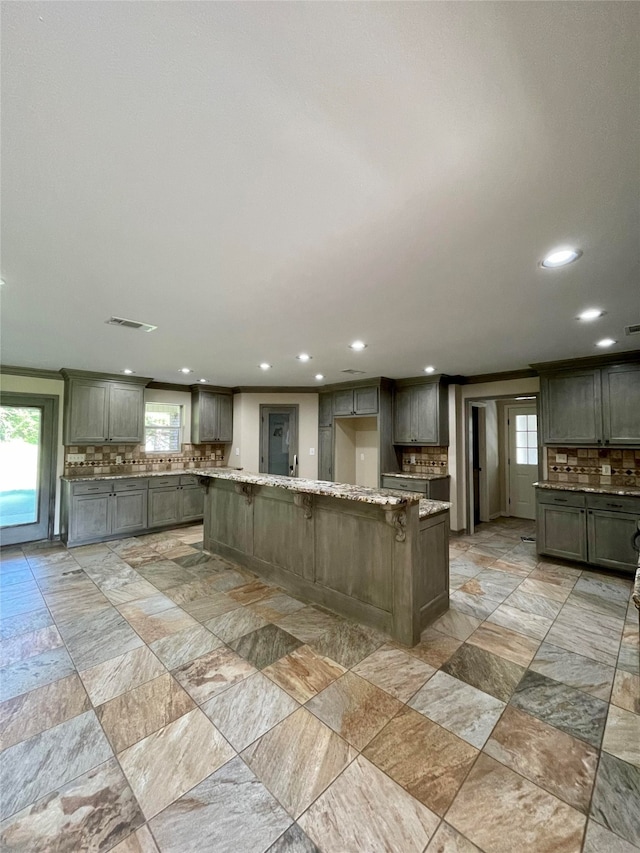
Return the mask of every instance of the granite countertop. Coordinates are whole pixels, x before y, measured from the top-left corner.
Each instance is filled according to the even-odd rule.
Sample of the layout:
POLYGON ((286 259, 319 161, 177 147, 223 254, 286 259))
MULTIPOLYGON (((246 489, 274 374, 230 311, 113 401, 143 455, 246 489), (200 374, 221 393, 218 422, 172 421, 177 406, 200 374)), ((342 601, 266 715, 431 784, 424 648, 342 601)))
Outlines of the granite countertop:
POLYGON ((300 493, 313 494, 340 498, 388 507, 398 506, 420 502, 420 493, 403 492, 386 489, 376 489, 349 484, 343 484, 324 481, 273 475, 248 473, 230 469, 218 469, 198 469, 188 472, 199 476, 226 480, 253 485, 279 487, 300 493))
POLYGON ((621 496, 640 497, 640 487, 628 486, 598 485, 592 485, 577 483, 567 483, 544 481, 539 481, 532 484, 537 488, 554 490, 571 491, 596 494, 605 494, 621 496))
POLYGON ((421 498, 419 504, 419 518, 423 519, 429 516, 437 514, 444 511, 448 511, 452 504, 448 502, 438 501, 421 498))
MULTIPOLYGON (((117 474, 65 475, 61 476, 61 480, 71 482, 96 481, 126 479, 147 478, 186 475, 202 476, 203 469, 189 469, 185 468, 176 470, 147 472, 141 472, 117 474)), ((243 469, 231 468, 217 468, 210 470, 223 471, 239 471, 243 469)))
POLYGON ((425 473, 421 474, 417 473, 397 472, 385 472, 380 476, 413 479, 424 481, 428 481, 447 478, 451 475, 443 473, 425 473))

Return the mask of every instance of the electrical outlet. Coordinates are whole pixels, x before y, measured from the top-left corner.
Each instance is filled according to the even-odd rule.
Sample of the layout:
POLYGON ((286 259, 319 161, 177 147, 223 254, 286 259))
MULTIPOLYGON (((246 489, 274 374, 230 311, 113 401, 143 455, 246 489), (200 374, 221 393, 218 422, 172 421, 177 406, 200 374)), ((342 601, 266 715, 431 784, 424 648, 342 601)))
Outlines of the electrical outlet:
POLYGON ((360 453, 360 460, 363 461, 365 460, 365 455, 364 453, 360 453))
POLYGON ((416 456, 412 454, 410 457, 410 464, 416 464, 416 456))
POLYGON ((117 455, 116 458, 116 464, 121 464, 122 462, 122 457, 121 455, 117 455))
POLYGON ((561 463, 567 463, 567 454, 556 454, 556 462, 561 463))
POLYGON ((86 454, 79 453, 75 454, 67 454, 67 462, 70 464, 84 462, 86 458, 86 454))
POLYGON ((238 456, 240 455, 240 450, 237 446, 235 449, 235 455, 238 456))
POLYGON ((313 447, 312 446, 309 450, 309 454, 310 456, 314 456, 315 454, 315 448, 313 447))
POLYGON ((603 464, 601 467, 601 471, 602 475, 609 476, 611 475, 611 465, 607 464, 603 464))

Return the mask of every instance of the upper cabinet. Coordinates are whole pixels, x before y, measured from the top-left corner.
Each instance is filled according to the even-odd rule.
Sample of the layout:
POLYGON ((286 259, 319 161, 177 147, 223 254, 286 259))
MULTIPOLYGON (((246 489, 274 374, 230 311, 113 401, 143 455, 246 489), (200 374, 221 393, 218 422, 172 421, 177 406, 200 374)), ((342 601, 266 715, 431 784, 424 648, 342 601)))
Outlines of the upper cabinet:
POLYGON ((233 439, 233 397, 231 393, 209 391, 196 386, 192 389, 191 430, 191 441, 196 444, 211 443, 231 443, 233 439))
POLYGON ((394 427, 393 440, 395 445, 424 445, 447 446, 449 442, 448 429, 448 411, 447 388, 437 380, 407 383, 397 382, 394 397, 394 427))
POLYGON ((541 403, 543 443, 549 445, 585 446, 610 445, 640 445, 640 362, 581 369, 573 369, 541 374, 541 403))
POLYGON ((319 428, 330 427, 332 424, 333 410, 332 406, 333 396, 331 393, 319 393, 319 428))
POLYGON ((333 416, 338 417, 343 416, 377 414, 379 406, 377 386, 362 386, 364 387, 347 388, 334 391, 332 395, 333 416))
POLYGON ((64 369, 62 371, 65 381, 64 426, 64 445, 92 445, 112 443, 129 444, 139 444, 144 442, 144 387, 152 380, 140 377, 118 377, 64 369))

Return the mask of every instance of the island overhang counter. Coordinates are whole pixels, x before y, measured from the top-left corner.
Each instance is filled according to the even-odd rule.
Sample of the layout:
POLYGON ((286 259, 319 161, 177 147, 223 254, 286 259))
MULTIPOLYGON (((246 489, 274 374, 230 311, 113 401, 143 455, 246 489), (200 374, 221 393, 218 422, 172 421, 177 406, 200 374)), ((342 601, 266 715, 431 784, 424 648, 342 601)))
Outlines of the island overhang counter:
POLYGON ((294 594, 386 633, 407 646, 418 642, 422 629, 449 608, 449 503, 425 500, 418 494, 296 478, 216 469, 194 470, 206 492, 204 512, 204 550, 235 561, 294 594))

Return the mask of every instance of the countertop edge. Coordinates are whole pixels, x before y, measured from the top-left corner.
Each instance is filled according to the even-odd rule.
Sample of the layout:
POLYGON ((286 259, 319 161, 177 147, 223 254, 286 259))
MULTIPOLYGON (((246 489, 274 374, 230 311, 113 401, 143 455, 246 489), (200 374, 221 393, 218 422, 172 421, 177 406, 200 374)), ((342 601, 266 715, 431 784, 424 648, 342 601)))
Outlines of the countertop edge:
POLYGON ((606 494, 619 496, 640 497, 640 487, 604 485, 593 485, 577 483, 565 483, 545 481, 538 481, 533 483, 534 487, 539 489, 569 491, 596 494, 606 494))

